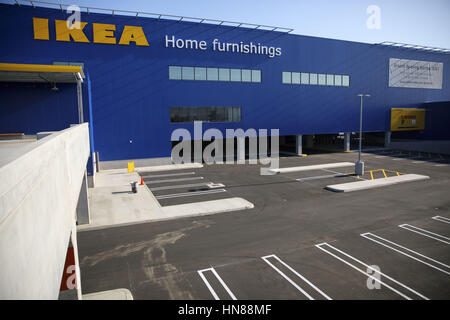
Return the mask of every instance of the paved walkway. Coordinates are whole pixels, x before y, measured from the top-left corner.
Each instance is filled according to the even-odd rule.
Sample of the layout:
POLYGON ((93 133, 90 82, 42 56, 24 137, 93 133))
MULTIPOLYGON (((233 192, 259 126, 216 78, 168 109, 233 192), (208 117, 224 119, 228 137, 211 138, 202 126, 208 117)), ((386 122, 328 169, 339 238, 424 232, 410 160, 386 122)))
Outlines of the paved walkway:
MULTIPOLYGON (((236 197, 210 201, 203 201, 178 205, 166 206, 162 207, 153 194, 146 185, 139 185, 140 179, 140 175, 136 172, 128 173, 126 169, 103 170, 95 175, 95 188, 89 188, 90 224, 78 226, 78 231, 100 229, 115 226, 119 226, 152 221, 158 221, 191 216, 214 214, 219 213, 253 208, 253 204, 242 198, 236 197), (137 183, 137 193, 132 193, 130 183, 136 181, 137 183)), ((152 172, 162 171, 197 168, 201 168, 202 164, 188 164, 184 165, 162 166, 152 168, 152 172)), ((137 171, 148 171, 148 168, 137 168, 137 171)))

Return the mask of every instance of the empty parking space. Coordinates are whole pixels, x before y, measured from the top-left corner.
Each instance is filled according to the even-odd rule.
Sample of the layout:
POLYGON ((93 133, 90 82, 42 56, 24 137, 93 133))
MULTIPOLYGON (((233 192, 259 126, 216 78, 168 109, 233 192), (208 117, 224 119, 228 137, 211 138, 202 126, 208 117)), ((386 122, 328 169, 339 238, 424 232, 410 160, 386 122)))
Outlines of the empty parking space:
POLYGON ((361 234, 362 237, 384 247, 394 251, 395 252, 412 259, 438 271, 443 273, 448 276, 450 275, 450 266, 429 256, 407 247, 399 243, 370 232, 361 234))
POLYGON ((388 286, 378 284, 376 279, 369 278, 375 274, 368 269, 369 265, 360 260, 358 262, 345 255, 346 254, 334 240, 332 245, 322 242, 311 247, 295 253, 286 258, 292 266, 314 281, 318 287, 319 287, 331 297, 336 300, 349 299, 362 299, 366 300, 391 299, 404 299, 404 297, 388 286), (340 252, 335 251, 340 249, 340 252))
POLYGON ((318 249, 340 261, 354 270, 366 276, 368 281, 370 281, 373 288, 382 287, 386 288, 394 293, 407 300, 412 300, 418 298, 428 300, 429 298, 393 277, 388 274, 377 265, 375 264, 366 262, 357 255, 350 253, 344 249, 340 248, 325 242, 315 245, 318 249))
POLYGON ((415 233, 440 242, 444 243, 448 245, 450 244, 450 238, 438 233, 430 231, 430 230, 418 227, 416 225, 408 224, 403 224, 399 225, 399 227, 404 229, 415 233))
MULTIPOLYGON (((261 259, 252 259, 237 264, 233 263, 225 266, 220 266, 216 267, 224 282, 234 293, 237 299, 241 300, 254 299, 308 299, 295 288, 261 259)), ((200 281, 204 282, 202 278, 200 281)))
POLYGON ((441 216, 434 216, 431 218, 437 221, 445 223, 450 224, 450 218, 445 217, 441 216))
POLYGON ((286 280, 299 291, 303 295, 310 300, 321 299, 332 300, 329 296, 320 289, 304 276, 298 272, 274 254, 273 254, 262 257, 262 259, 286 280))
POLYGON ((237 300, 236 296, 233 293, 217 272, 214 268, 203 269, 198 271, 198 273, 213 297, 217 300, 224 300, 228 299, 237 300))
POLYGON ((144 182, 162 206, 166 206, 222 199, 232 197, 226 189, 224 184, 213 181, 197 172, 192 170, 180 171, 175 172, 171 171, 156 172, 140 172, 144 182))
MULTIPOLYGON (((215 269, 219 270, 223 280, 230 289, 234 291, 238 299, 283 299, 306 300, 328 300, 332 299, 310 281, 275 255, 272 254, 258 259, 253 259, 218 267, 215 269)), ((204 283, 207 287, 209 283, 204 283)))
POLYGON ((373 233, 386 239, 391 240, 407 248, 410 248, 420 253, 430 257, 434 257, 446 264, 450 264, 450 255, 449 246, 446 235, 450 232, 450 227, 445 224, 441 227, 439 222, 429 218, 427 219, 423 219, 410 221, 407 223, 402 223, 373 233), (431 219, 431 224, 427 221, 431 219))
MULTIPOLYGON (((401 284, 400 287, 406 286, 408 292, 401 291, 412 299, 418 298, 408 294, 412 290, 429 299, 442 299, 450 295, 450 280, 446 264, 442 262, 442 256, 446 251, 432 255, 432 250, 429 251, 411 246, 407 247, 400 239, 395 238, 395 233, 386 232, 375 232, 365 233, 358 239, 358 235, 353 235, 341 240, 333 245, 352 257, 364 262, 368 265, 372 265, 377 266, 382 273, 394 279, 401 284)), ((381 274, 382 278, 388 278, 381 274)))

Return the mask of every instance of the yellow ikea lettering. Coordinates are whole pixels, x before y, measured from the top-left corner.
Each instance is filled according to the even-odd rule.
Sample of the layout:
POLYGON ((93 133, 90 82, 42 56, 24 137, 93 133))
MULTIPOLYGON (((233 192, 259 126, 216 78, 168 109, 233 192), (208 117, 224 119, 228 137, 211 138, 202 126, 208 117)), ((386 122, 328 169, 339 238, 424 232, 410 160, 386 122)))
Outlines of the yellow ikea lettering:
POLYGON ((55 20, 55 24, 56 38, 57 41, 65 41, 70 42, 71 37, 75 42, 82 42, 87 43, 91 42, 89 40, 83 32, 84 27, 88 24, 85 22, 80 22, 80 28, 77 28, 69 29, 67 25, 67 21, 65 20, 55 20))
MULTIPOLYGON (((90 43, 91 42, 83 31, 88 23, 86 22, 80 22, 80 28, 76 28, 70 29, 67 25, 67 20, 55 20, 55 35, 57 41, 90 43)), ((115 35, 116 25, 112 24, 96 23, 92 23, 93 39, 93 43, 110 44, 116 44, 117 42, 115 35)), ((124 26, 118 44, 123 45, 129 45, 132 41, 138 46, 149 46, 147 39, 141 26, 124 26)), ((34 39, 41 40, 50 40, 49 27, 49 19, 37 18, 33 17, 33 27, 34 39)))
POLYGON ((37 18, 33 18, 33 23, 34 39, 43 40, 49 40, 49 38, 48 19, 37 18))
POLYGON ((116 30, 116 26, 112 24, 94 23, 93 24, 93 42, 95 43, 112 44, 116 44, 116 39, 114 36, 114 31, 116 30))
POLYGON ((119 41, 119 44, 124 45, 129 45, 131 41, 136 42, 134 43, 138 46, 149 46, 148 42, 143 31, 142 27, 138 26, 124 26, 124 28, 121 37, 119 41))

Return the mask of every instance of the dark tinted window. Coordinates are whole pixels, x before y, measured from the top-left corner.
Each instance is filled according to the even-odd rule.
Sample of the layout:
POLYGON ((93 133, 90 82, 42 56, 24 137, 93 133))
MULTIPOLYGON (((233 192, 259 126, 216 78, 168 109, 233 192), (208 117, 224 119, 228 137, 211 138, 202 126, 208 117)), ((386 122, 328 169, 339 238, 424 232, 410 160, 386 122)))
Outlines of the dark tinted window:
POLYGON ((170 120, 172 123, 183 122, 204 121, 205 122, 241 122, 241 107, 170 107, 170 120))

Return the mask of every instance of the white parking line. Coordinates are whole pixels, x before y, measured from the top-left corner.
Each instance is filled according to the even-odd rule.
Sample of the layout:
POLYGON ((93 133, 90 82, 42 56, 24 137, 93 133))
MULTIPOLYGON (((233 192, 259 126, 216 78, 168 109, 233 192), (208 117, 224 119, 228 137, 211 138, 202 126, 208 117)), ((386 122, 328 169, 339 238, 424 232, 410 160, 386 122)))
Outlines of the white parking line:
POLYGON ((379 159, 380 158, 385 158, 388 156, 376 156, 374 157, 379 159))
POLYGON ((434 166, 438 167, 442 167, 449 166, 449 164, 437 164, 434 166))
POLYGON ((352 175, 342 174, 333 174, 331 175, 325 175, 309 177, 296 179, 297 181, 301 182, 314 180, 327 179, 325 178, 343 177, 350 176, 352 175))
POLYGON ((203 274, 203 272, 210 271, 212 272, 227 292, 233 300, 238 300, 215 270, 214 268, 207 268, 209 269, 198 270, 198 273, 211 293, 215 299, 216 300, 220 300, 219 296, 217 294, 212 287, 206 278, 203 274))
POLYGON ((446 274, 450 276, 450 266, 421 254, 417 252, 410 249, 388 240, 371 233, 365 233, 360 235, 369 240, 384 246, 397 252, 408 257, 424 264, 430 267, 446 274), (396 247, 404 250, 397 249, 371 237, 374 237, 386 242, 396 247), (425 261, 405 252, 406 251, 421 257, 426 260, 431 261, 429 262, 425 261), (436 266, 435 264, 442 266, 440 267, 436 266), (446 270, 442 269, 442 267, 446 268, 446 270), (432 262, 436 264, 429 263, 431 262, 432 262))
POLYGON ((214 190, 199 191, 193 192, 179 193, 175 194, 171 194, 156 196, 156 199, 160 200, 161 199, 166 199, 173 198, 190 196, 194 196, 206 194, 210 194, 226 192, 226 190, 224 189, 212 189, 214 190))
POLYGON ((440 216, 436 216, 432 217, 432 219, 442 222, 450 224, 450 218, 448 218, 440 216))
POLYGON ((343 173, 338 172, 327 169, 321 169, 321 170, 337 174, 338 175, 347 175, 352 177, 358 180, 367 180, 367 179, 359 177, 354 175, 350 175, 343 173))
POLYGON ((185 188, 194 187, 198 187, 205 186, 211 189, 214 188, 223 187, 226 185, 220 184, 216 184, 209 182, 204 182, 202 183, 188 184, 178 185, 174 185, 158 187, 154 187, 148 188, 152 191, 169 190, 174 189, 185 188))
POLYGON ((276 255, 272 254, 273 255, 268 255, 261 258, 290 283, 299 291, 303 294, 309 299, 312 300, 316 300, 304 290, 285 274, 268 260, 270 258, 274 258, 293 273, 300 278, 325 298, 328 300, 333 300, 307 279, 300 274, 284 262, 279 258, 276 255))
POLYGON ((414 161, 411 163, 417 164, 421 163, 425 163, 425 161, 414 161))
POLYGON ((188 181, 197 180, 201 180, 204 178, 202 177, 193 177, 191 178, 185 178, 171 179, 155 180, 149 181, 145 181, 146 184, 153 184, 160 183, 175 182, 188 181))
POLYGON ((167 174, 149 175, 145 175, 142 177, 147 178, 153 178, 166 177, 177 176, 192 175, 196 173, 194 172, 185 172, 183 173, 175 173, 167 174))
POLYGON ((346 253, 332 246, 327 243, 321 243, 321 244, 314 245, 321 250, 341 261, 356 270, 375 281, 385 286, 392 291, 398 294, 404 298, 408 300, 412 300, 412 298, 399 291, 391 286, 369 274, 364 270, 359 268, 356 266, 327 250, 322 246, 326 246, 340 253, 354 261, 366 267, 366 270, 370 268, 370 269, 378 273, 383 276, 383 277, 404 288, 410 292, 423 299, 428 300, 430 299, 425 296, 405 285, 382 272, 374 269, 370 266, 365 263, 346 253))
POLYGON ((403 225, 399 225, 399 227, 422 235, 436 240, 447 244, 450 244, 450 238, 434 233, 424 229, 407 224, 401 224, 403 225))

